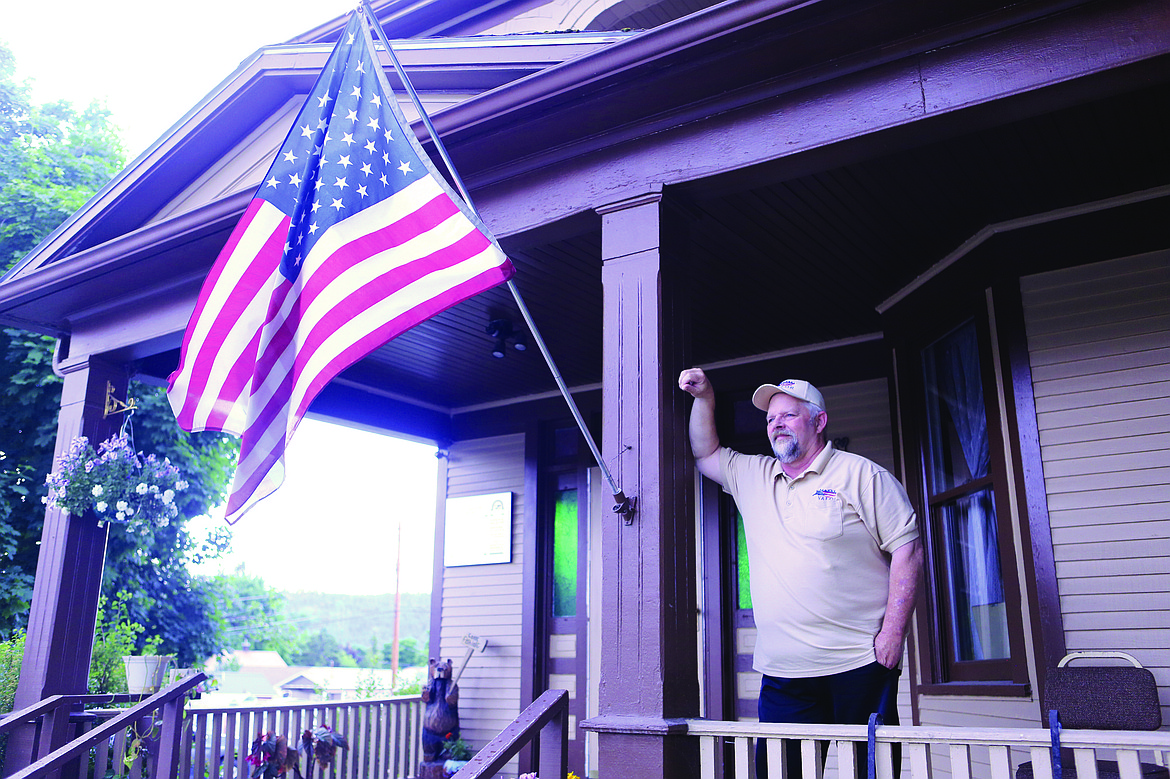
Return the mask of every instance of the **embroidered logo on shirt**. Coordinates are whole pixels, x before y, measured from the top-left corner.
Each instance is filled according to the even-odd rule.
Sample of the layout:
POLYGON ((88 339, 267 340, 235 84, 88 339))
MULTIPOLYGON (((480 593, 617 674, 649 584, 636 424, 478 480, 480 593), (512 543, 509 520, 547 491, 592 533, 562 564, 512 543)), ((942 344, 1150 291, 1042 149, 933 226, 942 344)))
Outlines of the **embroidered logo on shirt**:
POLYGON ((831 500, 836 499, 838 495, 836 490, 825 488, 823 489, 819 489, 814 492, 813 496, 821 500, 831 500))

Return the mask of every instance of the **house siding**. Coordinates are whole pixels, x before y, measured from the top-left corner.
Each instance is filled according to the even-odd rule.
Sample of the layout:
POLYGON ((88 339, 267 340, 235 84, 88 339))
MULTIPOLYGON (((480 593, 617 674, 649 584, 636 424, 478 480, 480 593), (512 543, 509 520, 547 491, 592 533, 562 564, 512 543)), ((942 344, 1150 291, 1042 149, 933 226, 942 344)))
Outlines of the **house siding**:
POLYGON ((1058 583, 1067 650, 1119 650, 1129 652, 1154 672, 1165 702, 1170 681, 1170 609, 1170 312, 1170 252, 1158 252, 1025 277, 1021 284, 1058 583))
MULTIPOLYGON (((440 642, 441 657, 453 659, 456 670, 467 652, 461 638, 469 633, 489 640, 487 650, 473 655, 459 683, 459 710, 463 738, 479 750, 511 723, 520 712, 522 605, 524 479, 524 435, 520 434, 457 442, 450 447, 446 481, 447 498, 506 492, 512 493, 512 560, 508 563, 443 568, 440 642)), ((503 775, 515 775, 517 765, 514 759, 503 775)))

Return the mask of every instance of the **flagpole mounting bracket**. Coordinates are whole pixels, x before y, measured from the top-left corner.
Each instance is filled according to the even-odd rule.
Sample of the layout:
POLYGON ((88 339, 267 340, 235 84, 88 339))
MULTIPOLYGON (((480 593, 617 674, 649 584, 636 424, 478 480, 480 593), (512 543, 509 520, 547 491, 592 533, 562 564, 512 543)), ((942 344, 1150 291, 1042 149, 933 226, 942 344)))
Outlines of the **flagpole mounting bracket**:
POLYGON ((614 495, 615 504, 613 508, 614 513, 621 515, 626 525, 632 525, 636 511, 637 496, 627 497, 620 491, 614 495))

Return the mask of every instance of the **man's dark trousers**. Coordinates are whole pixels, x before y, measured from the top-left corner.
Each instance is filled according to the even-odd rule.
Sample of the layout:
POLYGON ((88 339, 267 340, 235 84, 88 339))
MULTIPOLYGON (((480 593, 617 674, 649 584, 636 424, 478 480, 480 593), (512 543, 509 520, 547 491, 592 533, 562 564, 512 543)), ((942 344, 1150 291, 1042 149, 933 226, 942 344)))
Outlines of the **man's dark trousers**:
MULTIPOLYGON (((759 700, 759 718, 761 722, 813 724, 868 724, 870 715, 876 711, 887 725, 898 725, 897 690, 900 668, 889 669, 875 662, 857 669, 827 676, 803 678, 781 678, 764 675, 759 700)), ((800 744, 798 740, 788 740, 785 745, 789 779, 801 779, 800 744)), ((766 741, 761 738, 757 744, 757 779, 767 779, 766 741)), ((865 743, 858 743, 856 750, 859 768, 864 769, 867 756, 865 743)), ((895 765, 900 764, 900 753, 893 756, 895 765)), ((822 743, 822 760, 828 745, 822 743)))

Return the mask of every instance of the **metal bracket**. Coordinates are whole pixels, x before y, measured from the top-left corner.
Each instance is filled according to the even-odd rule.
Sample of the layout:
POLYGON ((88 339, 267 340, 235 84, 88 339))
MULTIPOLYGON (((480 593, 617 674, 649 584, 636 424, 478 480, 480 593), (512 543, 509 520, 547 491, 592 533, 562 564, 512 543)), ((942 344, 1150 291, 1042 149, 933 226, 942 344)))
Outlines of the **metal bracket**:
POLYGON ((621 515, 626 525, 632 525, 636 511, 636 506, 637 500, 636 496, 628 497, 620 493, 614 497, 619 501, 613 508, 614 512, 621 515))
POLYGON ((114 397, 114 393, 115 389, 112 382, 107 381, 103 418, 108 417, 113 414, 119 414, 133 411, 137 409, 137 400, 133 398, 129 398, 128 402, 120 400, 114 397))

